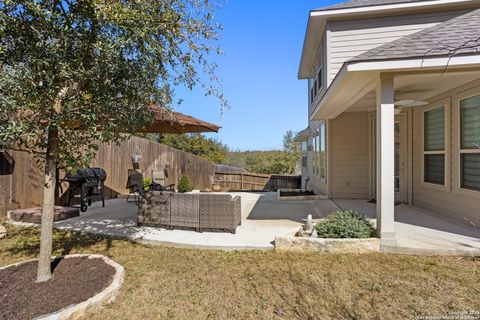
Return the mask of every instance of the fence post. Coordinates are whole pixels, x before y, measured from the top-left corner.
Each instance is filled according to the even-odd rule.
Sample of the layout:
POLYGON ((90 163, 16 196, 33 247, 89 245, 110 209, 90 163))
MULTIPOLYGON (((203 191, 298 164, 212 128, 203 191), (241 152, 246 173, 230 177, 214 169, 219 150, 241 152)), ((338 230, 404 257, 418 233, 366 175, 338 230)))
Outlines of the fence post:
POLYGON ((241 173, 241 189, 243 192, 244 188, 244 175, 245 174, 241 173))

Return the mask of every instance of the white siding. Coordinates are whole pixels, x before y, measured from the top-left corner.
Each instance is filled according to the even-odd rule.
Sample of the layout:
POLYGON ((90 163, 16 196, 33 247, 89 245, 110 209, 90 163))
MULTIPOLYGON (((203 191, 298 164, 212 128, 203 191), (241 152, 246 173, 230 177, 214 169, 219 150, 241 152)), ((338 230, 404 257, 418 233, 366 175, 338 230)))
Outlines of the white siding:
POLYGON ((429 13, 402 15, 397 16, 344 21, 333 21, 329 22, 327 27, 328 39, 327 47, 329 76, 328 74, 328 86, 333 80, 344 62, 366 51, 429 27, 453 18, 466 12, 465 10, 459 10, 455 11, 448 11, 433 13, 429 13))
POLYGON ((331 187, 331 198, 339 198, 368 199, 369 195, 369 112, 350 112, 344 113, 330 122, 331 126, 330 148, 331 156, 331 175, 330 179, 331 187))

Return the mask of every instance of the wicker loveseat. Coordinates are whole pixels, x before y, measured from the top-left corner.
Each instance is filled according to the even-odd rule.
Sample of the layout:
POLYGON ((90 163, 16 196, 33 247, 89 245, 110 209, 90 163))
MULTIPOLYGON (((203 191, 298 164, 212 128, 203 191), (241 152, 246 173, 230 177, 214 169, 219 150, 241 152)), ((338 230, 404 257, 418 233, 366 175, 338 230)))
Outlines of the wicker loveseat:
POLYGON ((153 191, 145 193, 138 203, 138 226, 145 226, 162 227, 171 228, 175 227, 184 228, 193 228, 198 231, 217 230, 226 230, 233 233, 236 233, 236 228, 241 222, 241 205, 239 196, 232 197, 231 195, 225 194, 176 193, 168 192, 153 191))

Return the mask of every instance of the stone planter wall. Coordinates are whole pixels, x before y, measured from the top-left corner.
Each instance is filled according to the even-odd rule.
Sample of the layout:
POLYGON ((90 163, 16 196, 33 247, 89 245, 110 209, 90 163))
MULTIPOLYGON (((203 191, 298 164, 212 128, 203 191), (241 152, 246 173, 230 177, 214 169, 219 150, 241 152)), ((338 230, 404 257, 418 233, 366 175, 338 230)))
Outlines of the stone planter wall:
POLYGON ((309 238, 295 237, 295 232, 291 232, 282 236, 277 236, 275 239, 275 249, 282 251, 314 251, 324 253, 357 253, 380 252, 380 243, 378 238, 350 239, 316 238, 309 238))

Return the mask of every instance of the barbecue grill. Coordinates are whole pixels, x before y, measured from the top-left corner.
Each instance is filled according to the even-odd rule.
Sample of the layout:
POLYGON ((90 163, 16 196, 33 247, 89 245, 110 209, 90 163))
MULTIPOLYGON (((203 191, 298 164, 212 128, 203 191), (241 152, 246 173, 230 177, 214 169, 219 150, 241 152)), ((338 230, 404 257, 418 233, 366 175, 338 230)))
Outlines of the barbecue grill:
POLYGON ((83 169, 79 169, 76 174, 66 174, 65 178, 60 181, 69 182, 69 189, 66 206, 70 206, 70 202, 72 198, 79 198, 81 212, 85 212, 94 200, 101 197, 103 207, 105 207, 104 186, 107 175, 104 169, 100 168, 85 168, 83 169))

